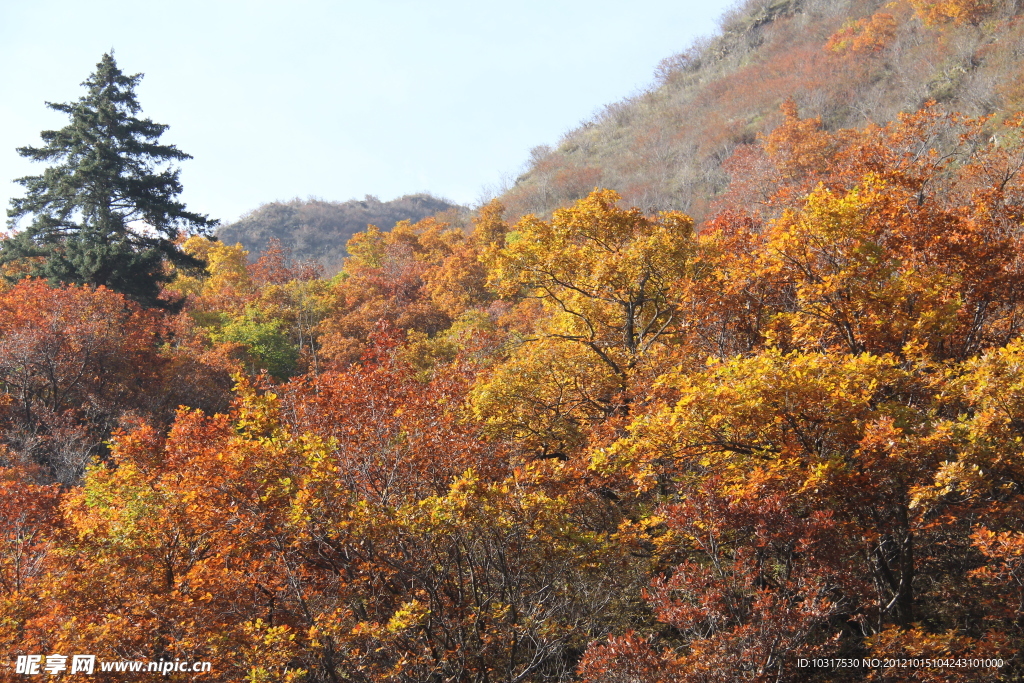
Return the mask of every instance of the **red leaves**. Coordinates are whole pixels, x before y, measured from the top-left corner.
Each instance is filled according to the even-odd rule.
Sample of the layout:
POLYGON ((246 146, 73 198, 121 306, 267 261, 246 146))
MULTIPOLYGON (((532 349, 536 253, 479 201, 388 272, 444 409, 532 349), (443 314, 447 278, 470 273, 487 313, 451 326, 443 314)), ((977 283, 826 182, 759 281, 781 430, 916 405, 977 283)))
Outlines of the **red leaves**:
POLYGON ((143 310, 119 294, 102 288, 76 287, 52 288, 39 280, 25 280, 0 295, 0 380, 13 400, 7 408, 7 441, 25 462, 44 465, 54 478, 66 483, 77 481, 90 457, 97 454, 105 430, 110 430, 122 411, 142 408, 152 400, 144 388, 153 387, 162 363, 155 350, 166 332, 158 313, 143 310))
POLYGON ((376 363, 370 359, 343 372, 331 372, 293 382, 284 393, 284 412, 292 430, 331 440, 337 475, 357 496, 383 504, 394 504, 407 498, 439 493, 446 490, 452 479, 471 468, 489 478, 502 476, 506 457, 501 447, 481 441, 477 428, 464 420, 459 410, 470 379, 455 366, 426 383, 417 380, 412 369, 398 359, 395 353, 380 349, 376 363))
POLYGON ((43 465, 47 476, 67 484, 78 482, 89 460, 106 452, 104 442, 119 425, 146 422, 168 424, 179 404, 209 407, 222 403, 226 373, 190 348, 176 345, 176 333, 181 332, 162 312, 142 309, 121 295, 104 288, 74 287, 51 288, 41 280, 25 280, 0 295, 0 382, 8 397, 2 416, 7 428, 4 438, 21 462, 43 465))
POLYGON ((25 593, 36 579, 44 573, 43 561, 54 540, 54 531, 59 526, 57 505, 60 498, 58 485, 36 485, 24 471, 17 468, 0 468, 0 601, 25 593))
POLYGON ((803 513, 786 492, 784 483, 767 479, 762 485, 731 495, 720 494, 720 482, 713 477, 689 493, 686 502, 665 507, 660 511, 684 561, 671 569, 668 576, 654 580, 647 597, 659 620, 676 628, 689 642, 690 654, 680 660, 681 671, 686 672, 684 680, 698 680, 714 671, 748 672, 753 680, 768 680, 791 668, 797 657, 828 656, 839 646, 825 639, 828 623, 853 605, 848 599, 864 587, 847 558, 851 549, 845 530, 829 513, 803 513))
POLYGON ((589 647, 577 671, 582 683, 670 683, 683 680, 679 668, 671 655, 662 654, 653 649, 648 639, 643 638, 633 631, 628 631, 622 637, 610 636, 605 644, 593 645, 589 647))

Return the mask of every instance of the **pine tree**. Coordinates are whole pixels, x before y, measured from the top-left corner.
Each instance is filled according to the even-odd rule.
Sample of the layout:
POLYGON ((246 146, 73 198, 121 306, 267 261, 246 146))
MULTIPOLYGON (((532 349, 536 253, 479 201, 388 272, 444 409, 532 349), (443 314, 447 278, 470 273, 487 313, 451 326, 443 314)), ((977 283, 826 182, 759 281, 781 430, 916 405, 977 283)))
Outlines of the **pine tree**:
POLYGON ((9 277, 42 276, 52 283, 103 285, 150 307, 169 307, 168 301, 159 298, 161 284, 169 280, 167 263, 184 268, 201 268, 203 263, 175 246, 182 229, 206 235, 219 222, 189 211, 177 198, 182 190, 178 169, 169 164, 193 158, 172 145, 157 144, 167 126, 136 116, 141 112, 134 90, 144 74, 125 75, 118 67, 112 54, 104 54, 95 71, 83 84, 88 93, 74 103, 46 103, 49 108, 69 115, 71 123, 58 131, 42 131, 43 146, 18 148, 18 154, 35 161, 57 162, 40 175, 23 177, 15 181, 27 188, 27 197, 11 199, 8 226, 15 231, 21 218, 31 215, 31 224, 0 243, 0 264, 21 263, 20 267, 8 268, 9 277))

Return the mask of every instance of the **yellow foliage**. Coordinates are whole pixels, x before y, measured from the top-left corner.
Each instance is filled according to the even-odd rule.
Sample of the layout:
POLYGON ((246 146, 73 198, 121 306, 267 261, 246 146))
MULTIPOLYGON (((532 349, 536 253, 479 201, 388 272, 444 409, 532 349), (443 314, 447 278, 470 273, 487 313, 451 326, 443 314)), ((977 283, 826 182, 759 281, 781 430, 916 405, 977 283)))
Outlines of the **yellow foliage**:
POLYGON ((912 255, 894 249, 906 198, 875 175, 867 175, 858 188, 840 194, 819 186, 807 199, 803 208, 786 214, 772 225, 760 263, 762 273, 779 276, 793 284, 793 310, 778 313, 772 326, 776 340, 789 340, 800 348, 842 350, 849 353, 902 353, 906 347, 931 348, 954 330, 961 305, 958 274, 940 263, 914 261, 912 255))
POLYGON ((383 263, 386 243, 386 234, 381 232, 377 226, 369 225, 365 231, 357 233, 350 238, 345 247, 350 256, 346 260, 346 270, 358 265, 377 268, 383 263))
POLYGON ((535 336, 518 347, 477 392, 473 403, 478 415, 493 429, 515 436, 544 452, 557 451, 578 442, 584 425, 625 411, 631 378, 643 360, 657 356, 656 349, 671 337, 679 323, 675 285, 687 276, 695 243, 691 218, 675 211, 649 218, 636 209, 617 208, 618 194, 609 190, 597 190, 571 207, 556 211, 550 223, 528 215, 504 239, 492 242, 484 252, 490 280, 500 293, 540 299, 547 315, 535 324, 535 336))
POLYGON ((951 451, 956 457, 945 462, 938 468, 930 485, 920 486, 914 490, 914 504, 935 504, 951 494, 961 497, 976 498, 989 495, 1001 496, 1014 489, 1017 482, 1024 478, 1024 435, 1020 432, 1024 420, 1024 341, 1018 338, 1003 347, 949 368, 942 379, 951 401, 958 399, 966 404, 968 411, 962 418, 944 422, 951 451))
POLYGON ((238 243, 232 246, 197 235, 189 238, 182 246, 183 251, 191 255, 206 260, 206 275, 194 275, 179 273, 170 287, 184 295, 202 296, 219 295, 229 292, 248 292, 253 286, 246 266, 249 253, 238 243))
POLYGON ((882 430, 901 441, 904 431, 917 426, 917 415, 896 403, 882 401, 884 393, 909 380, 891 356, 835 356, 817 353, 788 353, 771 348, 752 358, 739 357, 714 365, 701 372, 665 376, 661 382, 680 396, 674 404, 635 420, 628 436, 594 458, 594 467, 604 471, 618 470, 629 474, 641 489, 652 487, 661 467, 695 477, 716 473, 737 484, 746 484, 752 470, 779 462, 796 478, 795 487, 840 495, 843 484, 854 471, 863 472, 875 462, 876 454, 864 448, 868 435, 882 430), (799 463, 799 475, 791 467, 799 463))
POLYGON ((621 388, 619 380, 605 364, 595 364, 592 357, 578 344, 557 338, 535 340, 521 344, 490 376, 473 391, 470 402, 476 418, 482 422, 490 433, 513 439, 525 448, 537 451, 544 455, 565 454, 568 449, 581 443, 587 426, 605 416, 616 404, 621 388))

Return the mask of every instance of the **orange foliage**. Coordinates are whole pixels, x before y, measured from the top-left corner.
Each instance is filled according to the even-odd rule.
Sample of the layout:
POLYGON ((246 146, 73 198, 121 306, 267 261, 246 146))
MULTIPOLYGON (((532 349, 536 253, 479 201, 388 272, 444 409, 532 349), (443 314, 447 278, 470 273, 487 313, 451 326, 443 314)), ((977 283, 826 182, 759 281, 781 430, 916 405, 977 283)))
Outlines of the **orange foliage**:
POLYGON ((947 23, 960 24, 977 24, 988 14, 994 10, 995 4, 989 0, 909 0, 918 17, 928 25, 939 25, 947 23))
POLYGON ((850 21, 830 37, 825 46, 827 50, 838 53, 848 53, 852 55, 861 55, 880 52, 890 43, 895 36, 897 25, 895 18, 889 13, 877 13, 865 19, 850 21))
POLYGON ((465 312, 490 302, 494 298, 485 288, 486 274, 478 259, 481 247, 478 240, 500 231, 500 208, 496 214, 485 212, 480 219, 478 232, 469 237, 445 223, 429 217, 415 224, 403 220, 389 233, 382 233, 375 227, 354 236, 349 244, 350 256, 330 295, 331 315, 321 324, 322 354, 338 368, 356 361, 367 348, 367 342, 374 330, 396 328, 432 337, 446 329, 465 312))

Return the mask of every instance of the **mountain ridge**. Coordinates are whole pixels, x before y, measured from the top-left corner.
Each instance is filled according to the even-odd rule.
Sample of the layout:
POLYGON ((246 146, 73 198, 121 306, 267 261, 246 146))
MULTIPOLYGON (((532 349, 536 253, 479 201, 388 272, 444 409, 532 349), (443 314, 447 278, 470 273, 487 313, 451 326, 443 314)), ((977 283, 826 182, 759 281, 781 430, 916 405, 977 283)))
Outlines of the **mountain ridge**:
POLYGON ((529 213, 546 215, 581 198, 598 186, 617 190, 625 202, 648 211, 683 210, 702 220, 729 183, 729 173, 724 166, 738 148, 755 142, 782 122, 781 104, 792 97, 804 117, 820 118, 826 131, 885 123, 935 100, 941 109, 972 115, 1000 115, 1024 107, 1024 92, 1019 79, 1024 42, 1019 2, 983 3, 973 0, 882 2, 878 0, 751 0, 722 16, 720 34, 699 40, 685 50, 660 62, 654 85, 641 94, 606 106, 598 115, 567 133, 554 148, 536 148, 525 172, 500 197, 513 218, 529 213))
POLYGON ((453 203, 426 193, 418 193, 404 196, 385 202, 372 195, 366 195, 362 201, 354 199, 343 202, 334 202, 311 198, 269 202, 245 214, 236 221, 219 229, 216 236, 225 243, 241 243, 253 258, 265 250, 274 238, 297 260, 315 260, 323 266, 326 273, 331 274, 340 270, 343 260, 348 255, 345 246, 353 234, 365 230, 371 224, 388 231, 397 223, 403 220, 418 221, 429 216, 448 211, 458 212, 463 208, 453 203))

